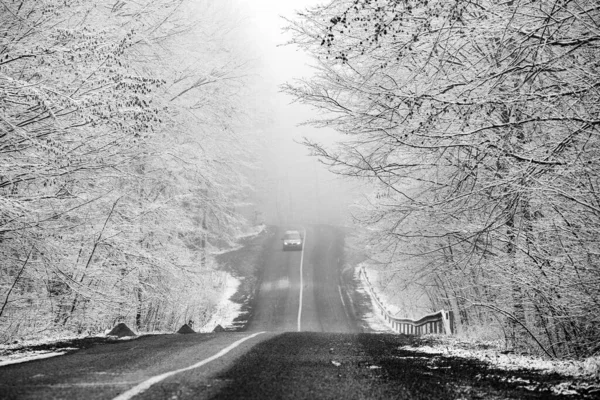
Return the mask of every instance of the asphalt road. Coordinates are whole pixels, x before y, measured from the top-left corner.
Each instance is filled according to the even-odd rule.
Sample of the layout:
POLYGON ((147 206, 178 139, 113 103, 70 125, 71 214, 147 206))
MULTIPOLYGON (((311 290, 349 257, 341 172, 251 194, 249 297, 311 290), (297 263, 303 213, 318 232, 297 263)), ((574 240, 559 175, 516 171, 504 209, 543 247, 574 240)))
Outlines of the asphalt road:
POLYGON ((8 366, 0 368, 0 398, 55 399, 112 399, 130 390, 135 390, 126 396, 134 396, 136 386, 156 377, 200 364, 239 340, 248 339, 215 360, 186 371, 181 371, 139 391, 136 398, 179 398, 187 381, 195 388, 191 393, 192 398, 204 391, 202 397, 213 396, 219 384, 209 378, 232 366, 233 361, 257 344, 268 340, 283 332, 313 331, 318 332, 355 332, 359 330, 345 306, 340 276, 343 259, 343 235, 339 229, 322 226, 304 228, 305 244, 302 251, 282 251, 283 230, 274 230, 265 243, 264 258, 260 267, 259 290, 252 306, 252 316, 243 332, 205 334, 145 336, 134 340, 100 344, 59 357, 8 366))
POLYGON ((291 332, 303 331, 320 332, 357 332, 359 329, 353 313, 345 306, 348 300, 341 277, 344 257, 344 244, 342 231, 336 228, 327 226, 309 226, 304 229, 300 228, 305 237, 303 251, 282 251, 282 230, 275 231, 266 245, 269 249, 266 253, 261 276, 260 289, 254 305, 254 314, 248 325, 248 331, 291 332))
POLYGON ((258 280, 260 289, 254 298, 252 315, 244 331, 203 334, 143 336, 134 340, 92 344, 64 356, 0 367, 0 399, 340 399, 421 399, 554 398, 549 389, 553 382, 560 382, 560 376, 540 376, 530 372, 499 371, 478 362, 446 358, 405 350, 400 347, 420 340, 401 335, 386 335, 363 332, 349 284, 340 278, 344 261, 342 231, 331 226, 306 227, 304 251, 282 252, 281 231, 277 231, 266 241, 258 280))

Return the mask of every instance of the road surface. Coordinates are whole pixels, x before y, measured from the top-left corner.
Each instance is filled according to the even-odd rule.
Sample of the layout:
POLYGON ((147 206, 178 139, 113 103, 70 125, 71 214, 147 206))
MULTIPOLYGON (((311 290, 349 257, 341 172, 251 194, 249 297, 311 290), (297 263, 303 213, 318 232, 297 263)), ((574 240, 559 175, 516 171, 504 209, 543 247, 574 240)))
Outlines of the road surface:
POLYGON ((549 389, 552 379, 529 372, 517 373, 495 370, 479 362, 439 357, 401 349, 417 339, 400 335, 364 333, 356 316, 348 284, 340 278, 344 260, 342 230, 325 226, 306 226, 304 251, 282 252, 281 231, 277 230, 267 241, 259 281, 260 288, 254 301, 252 315, 244 331, 203 334, 145 336, 132 340, 93 345, 60 357, 0 367, 0 399, 286 399, 390 399, 553 398, 549 389))
POLYGON ((266 245, 269 250, 264 260, 259 293, 255 302, 254 314, 248 325, 248 331, 290 332, 301 331, 324 332, 355 332, 359 330, 356 320, 346 307, 347 297, 341 278, 344 256, 344 244, 342 230, 327 226, 308 226, 302 230, 305 239, 302 251, 282 251, 282 242, 283 230, 276 230, 266 245))

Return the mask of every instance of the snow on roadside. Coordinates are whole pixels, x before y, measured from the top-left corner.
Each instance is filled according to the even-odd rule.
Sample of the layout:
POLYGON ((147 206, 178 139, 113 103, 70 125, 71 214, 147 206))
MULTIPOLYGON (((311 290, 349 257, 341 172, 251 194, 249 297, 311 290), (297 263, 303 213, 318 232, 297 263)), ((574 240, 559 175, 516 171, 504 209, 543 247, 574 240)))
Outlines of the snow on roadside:
MULTIPOLYGON (((25 350, 24 347, 46 346, 50 347, 57 343, 66 342, 95 337, 100 338, 107 338, 108 329, 104 334, 88 335, 57 335, 49 337, 31 340, 23 340, 17 343, 0 345, 0 367, 15 364, 53 357, 60 356, 72 351, 79 350, 79 348, 73 347, 63 347, 59 349, 47 350, 25 350)), ((139 335, 134 337, 110 337, 112 341, 125 341, 138 339, 139 335)), ((142 335, 147 335, 147 332, 142 335)))
POLYGON ((238 240, 250 237, 259 235, 261 233, 266 229, 266 225, 264 224, 260 224, 262 225, 257 225, 249 229, 249 231, 236 236, 237 241, 238 240))
MULTIPOLYGON (((79 336, 67 335, 63 336, 55 336, 42 339, 21 341, 17 343, 9 345, 0 345, 0 367, 20 363, 59 356, 79 349, 70 347, 54 350, 19 350, 25 346, 51 345, 55 343, 91 337, 88 335, 79 335, 79 336)), ((230 299, 237 291, 241 281, 227 273, 226 275, 224 289, 220 302, 218 303, 216 311, 210 321, 199 330, 199 332, 212 332, 217 325, 221 325, 224 328, 231 326, 235 318, 240 314, 241 305, 233 302, 230 299)), ((115 341, 124 341, 137 339, 141 336, 161 334, 171 334, 174 332, 168 331, 155 331, 151 332, 143 332, 136 333, 140 336, 130 337, 114 338, 115 341)), ((104 334, 92 335, 98 337, 107 337, 106 335, 110 330, 109 328, 104 334)))
MULTIPOLYGON (((0 345, 0 367, 8 365, 63 355, 71 351, 77 350, 77 348, 63 348, 56 350, 25 350, 22 348, 44 345, 51 345, 55 343, 64 342, 92 337, 107 337, 106 335, 111 329, 107 329, 104 333, 100 333, 95 335, 75 335, 69 334, 59 335, 33 340, 23 340, 10 344, 6 344, 0 345)), ((232 296, 236 293, 241 281, 226 272, 225 279, 224 290, 215 312, 210 321, 197 331, 200 332, 212 332, 217 325, 227 328, 233 325, 233 321, 242 313, 241 309, 242 305, 235 303, 230 300, 232 296)), ((149 335, 174 334, 170 331, 157 330, 153 331, 136 332, 139 336, 133 337, 113 338, 117 341, 135 340, 142 336, 149 335)), ((265 229, 265 225, 261 225, 239 238, 252 236, 260 234, 265 229)), ((231 248, 226 251, 232 251, 231 248)))
POLYGON ((6 344, 0 345, 0 367, 8 365, 15 364, 63 355, 70 351, 77 350, 76 348, 62 348, 58 350, 22 350, 23 347, 50 345, 58 342, 62 342, 79 339, 86 337, 85 335, 63 335, 61 336, 54 336, 45 338, 29 340, 24 340, 10 344, 6 344))
POLYGON ((244 247, 243 243, 238 243, 242 240, 250 237, 257 236, 263 232, 266 228, 266 225, 258 225, 252 228, 248 231, 240 234, 235 237, 237 243, 234 247, 218 248, 210 248, 209 253, 214 256, 222 255, 231 252, 236 251, 244 247))
POLYGON ((369 290, 367 287, 368 283, 364 280, 364 276, 361 272, 360 266, 354 269, 354 280, 360 283, 356 289, 358 293, 368 296, 371 302, 371 309, 373 312, 366 314, 363 319, 374 332, 383 332, 388 333, 393 331, 391 327, 380 314, 378 305, 377 304, 371 295, 369 290))
MULTIPOLYGON (((0 345, 0 367, 8 365, 64 355, 71 351, 77 350, 77 348, 63 348, 56 350, 42 350, 32 351, 19 350, 24 346, 35 346, 85 338, 91 336, 87 335, 73 336, 72 334, 59 337, 54 337, 37 340, 28 340, 10 345, 0 345)), ((217 325, 227 328, 232 325, 233 321, 240 313, 241 305, 233 302, 230 299, 236 292, 241 281, 227 273, 226 275, 223 294, 214 314, 210 321, 199 330, 199 332, 212 332, 217 325)), ((139 333, 139 335, 160 334, 172 334, 173 332, 156 331, 139 333)), ((115 341, 135 340, 140 336, 132 337, 114 338, 115 341)), ((99 334, 94 336, 102 337, 106 337, 106 331, 105 334, 99 334)))
POLYGON ((447 357, 456 357, 480 360, 488 363, 499 369, 508 370, 515 370, 524 369, 535 370, 542 373, 555 373, 566 376, 588 379, 600 379, 600 357, 592 357, 582 361, 572 360, 549 360, 526 355, 503 353, 500 348, 478 348, 477 343, 467 342, 455 337, 443 335, 423 335, 424 339, 431 338, 436 343, 420 346, 403 346, 399 349, 430 354, 437 354, 447 357))
POLYGON ((217 325, 221 325, 224 328, 232 327, 235 318, 239 316, 241 312, 241 305, 230 300, 236 293, 241 282, 240 279, 236 278, 229 274, 226 274, 226 280, 224 286, 224 290, 220 301, 217 305, 215 312, 209 321, 197 331, 204 333, 213 331, 217 325))
MULTIPOLYGON (((533 370, 543 373, 555 373, 573 379, 591 380, 597 383, 581 382, 564 382, 551 388, 554 394, 567 395, 577 394, 581 391, 592 391, 596 392, 600 390, 600 361, 600 356, 592 357, 582 361, 570 360, 548 360, 525 355, 511 354, 504 353, 498 345, 493 343, 485 343, 485 349, 480 348, 481 343, 467 342, 455 336, 439 335, 434 334, 421 336, 425 339, 433 339, 433 344, 418 346, 403 346, 399 349, 432 354, 437 354, 443 357, 453 357, 478 360, 489 364, 496 368, 504 370, 533 370)), ((364 320, 375 332, 388 332, 393 331, 391 324, 382 317, 379 311, 379 307, 368 288, 368 283, 360 267, 355 269, 355 280, 359 282, 358 292, 369 296, 374 313, 368 314, 364 320)), ((378 277, 377 272, 370 269, 367 273, 370 282, 376 282, 378 277)), ((385 297, 378 293, 380 300, 385 306, 389 307, 385 297)))
POLYGON ((64 348, 59 351, 31 351, 14 353, 5 355, 0 357, 0 367, 8 365, 15 364, 48 358, 59 356, 63 355, 70 351, 79 350, 76 348, 64 348))
MULTIPOLYGON (((387 311, 392 315, 395 315, 402 311, 400 308, 395 305, 393 301, 390 300, 385 292, 381 290, 378 290, 378 282, 380 282, 380 273, 375 269, 367 267, 369 265, 365 263, 361 263, 358 267, 359 269, 363 269, 366 274, 367 274, 368 280, 371 284, 371 288, 376 292, 381 302, 387 307, 387 311)), ((365 278, 362 274, 360 279, 364 280, 365 278)), ((368 282, 364 282, 365 286, 368 282)))

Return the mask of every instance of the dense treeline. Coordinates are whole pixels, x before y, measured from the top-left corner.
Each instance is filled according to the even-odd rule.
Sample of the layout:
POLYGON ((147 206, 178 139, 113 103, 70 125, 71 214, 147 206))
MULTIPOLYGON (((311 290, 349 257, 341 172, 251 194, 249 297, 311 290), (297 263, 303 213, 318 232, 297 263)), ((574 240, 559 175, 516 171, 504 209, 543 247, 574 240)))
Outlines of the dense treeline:
POLYGON ((121 320, 145 330, 170 329, 191 318, 200 324, 209 317, 222 288, 223 275, 212 268, 211 248, 227 246, 245 227, 245 221, 234 213, 237 202, 244 201, 247 184, 236 166, 251 162, 249 148, 236 132, 245 75, 243 55, 235 45, 235 19, 207 3, 182 0, 147 0, 136 2, 112 0, 7 0, 0 3, 0 311, 1 341, 23 335, 59 332, 98 332, 121 320))
POLYGON ((487 0, 332 0, 329 4, 302 12, 289 24, 295 42, 315 57, 316 73, 312 79, 284 87, 298 100, 323 110, 323 117, 313 124, 332 127, 346 135, 338 148, 325 148, 317 143, 306 143, 337 172, 371 180, 379 187, 357 217, 369 228, 373 258, 387 265, 390 271, 425 286, 435 307, 453 309, 462 331, 486 330, 501 333, 511 345, 528 347, 553 356, 581 356, 597 354, 600 349, 600 135, 600 6, 592 0, 518 0, 502 2, 487 0))

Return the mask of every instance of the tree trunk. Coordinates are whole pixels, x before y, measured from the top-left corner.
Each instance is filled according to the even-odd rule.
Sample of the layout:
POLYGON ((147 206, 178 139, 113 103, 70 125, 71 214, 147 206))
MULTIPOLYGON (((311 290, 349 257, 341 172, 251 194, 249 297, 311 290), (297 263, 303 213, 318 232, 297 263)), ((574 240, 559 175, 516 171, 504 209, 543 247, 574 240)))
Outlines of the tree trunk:
POLYGON ((518 269, 516 263, 517 235, 515 231, 515 215, 512 211, 506 222, 508 240, 506 250, 508 261, 511 266, 510 289, 510 295, 512 302, 512 317, 508 321, 510 329, 510 333, 509 337, 511 342, 510 344, 513 348, 517 347, 523 337, 522 327, 519 322, 526 324, 523 303, 523 297, 521 285, 518 281, 518 269))

